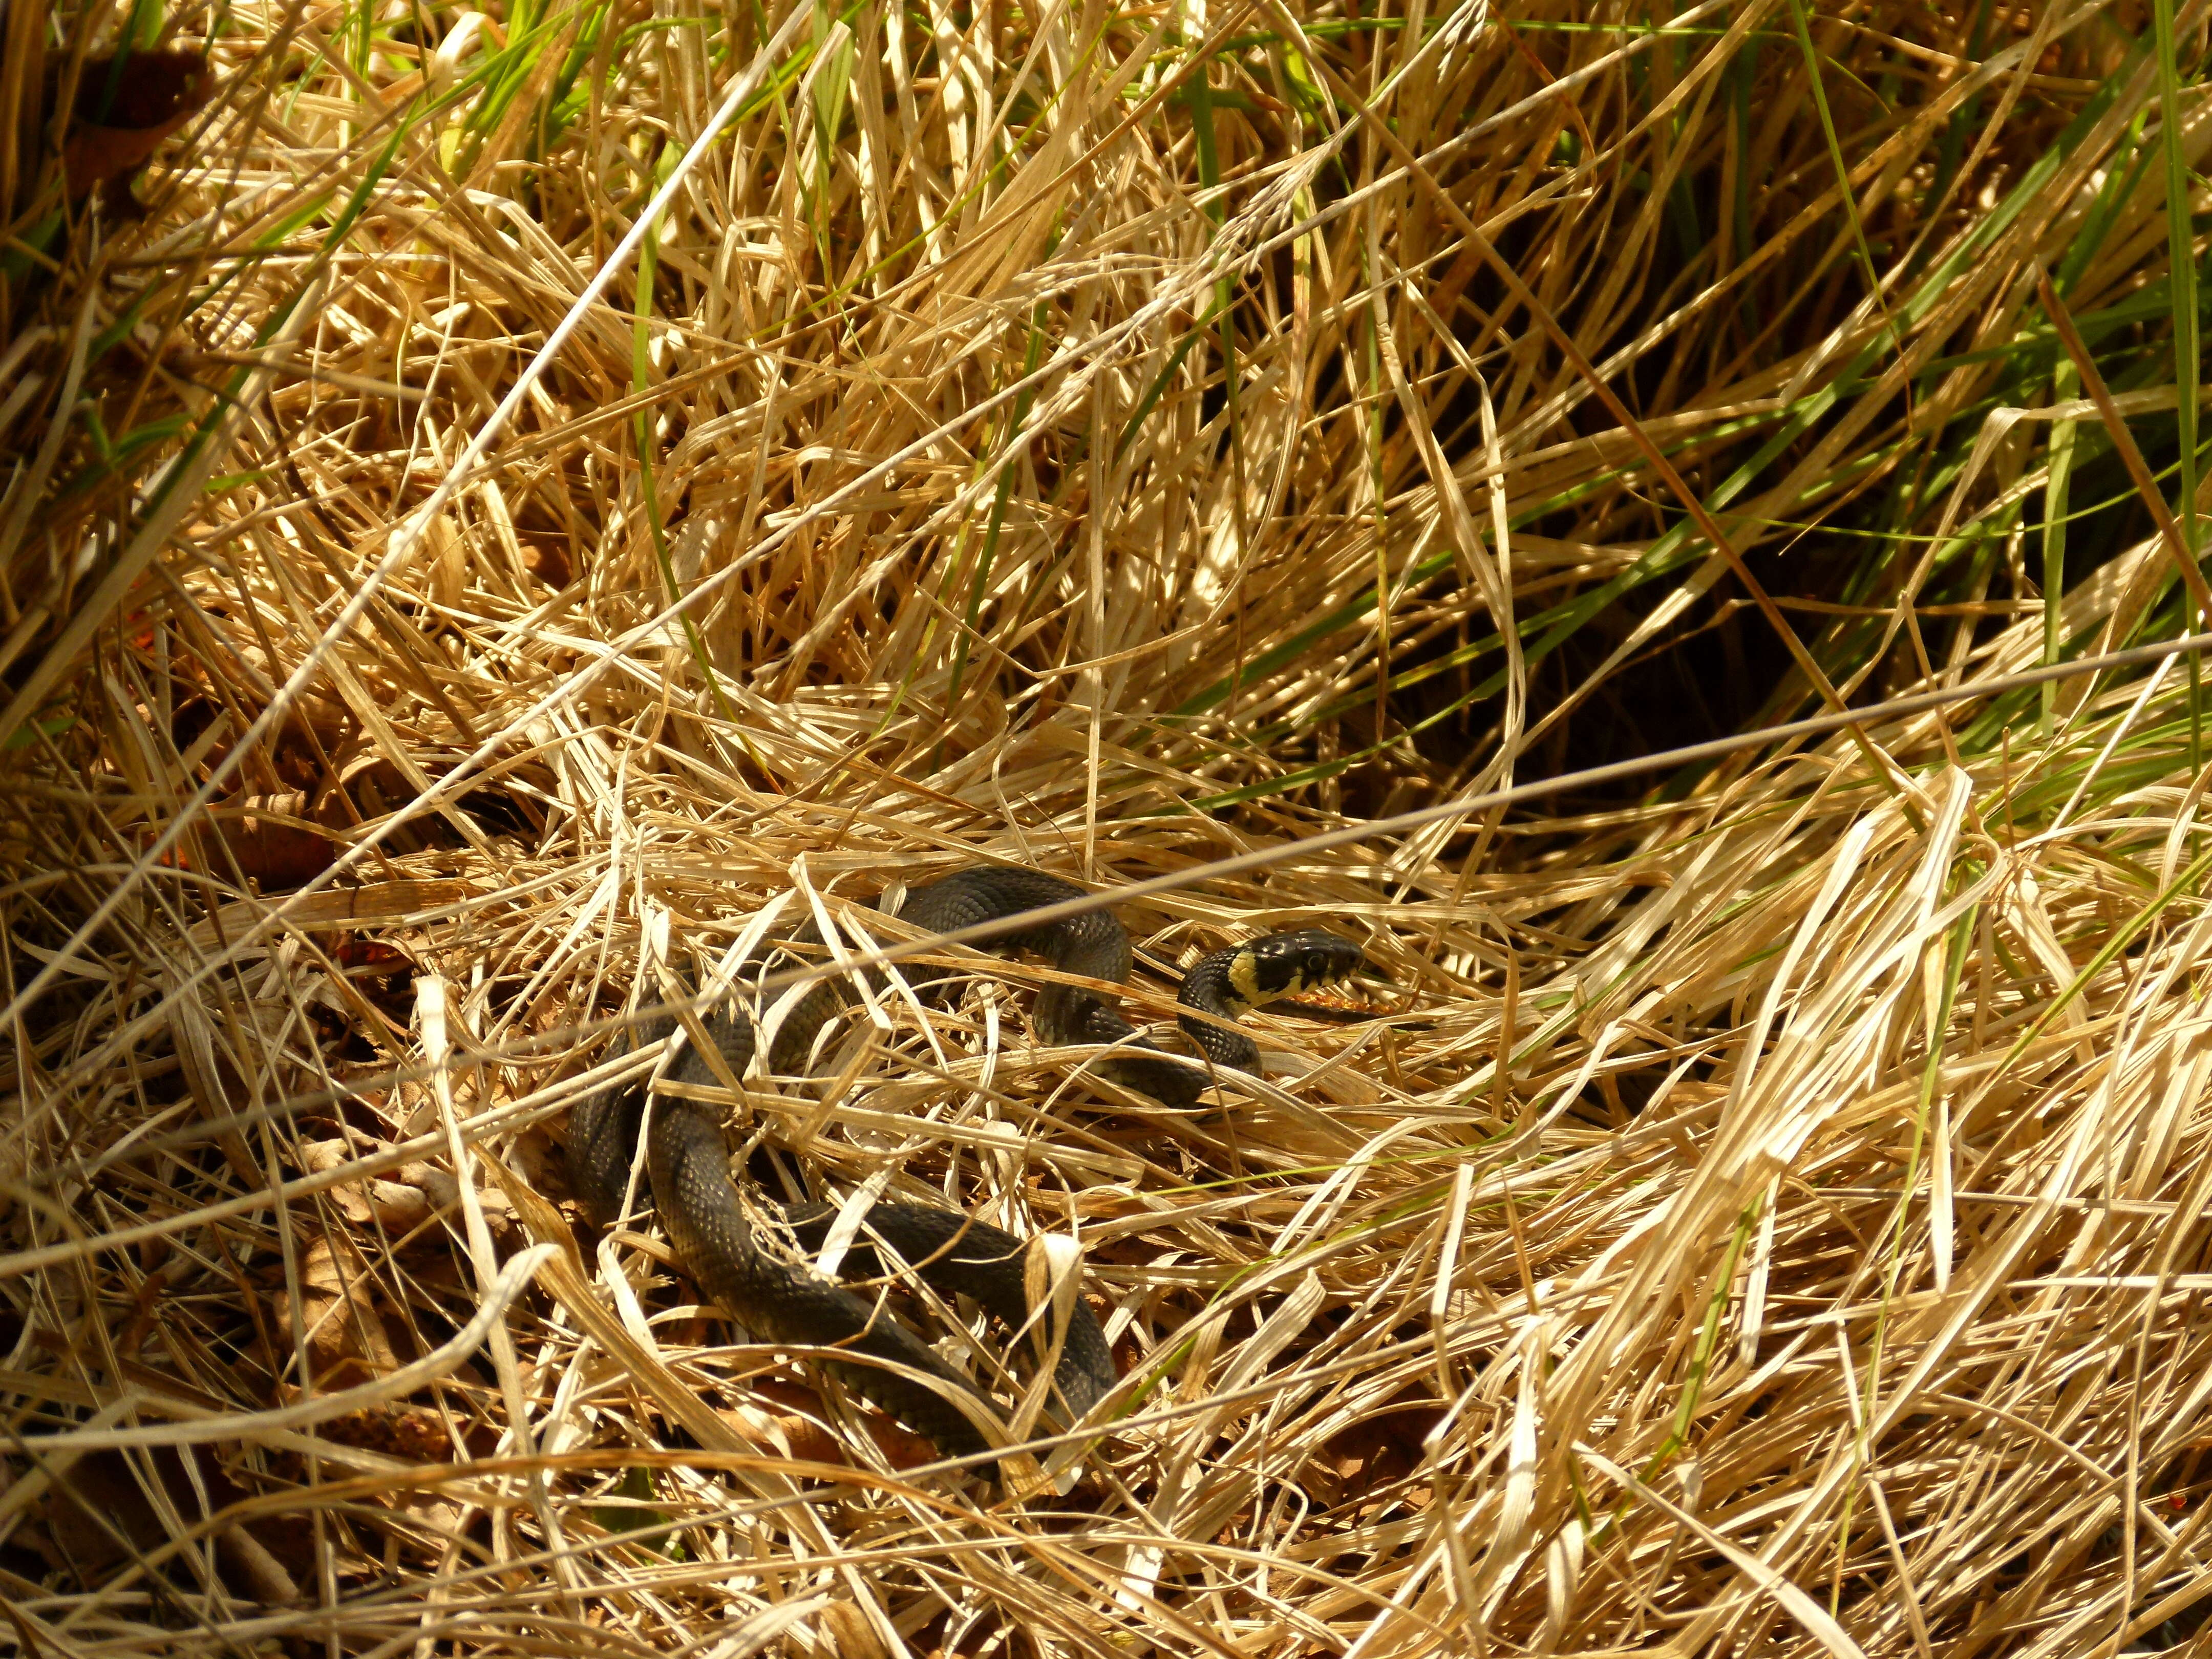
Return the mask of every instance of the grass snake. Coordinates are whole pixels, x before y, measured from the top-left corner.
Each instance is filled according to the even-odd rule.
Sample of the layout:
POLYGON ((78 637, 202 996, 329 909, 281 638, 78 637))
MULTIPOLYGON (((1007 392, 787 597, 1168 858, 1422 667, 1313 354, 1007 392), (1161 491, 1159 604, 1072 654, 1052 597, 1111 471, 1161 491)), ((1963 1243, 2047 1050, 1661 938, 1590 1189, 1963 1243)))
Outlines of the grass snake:
MULTIPOLYGON (((720 1111, 690 1096, 642 1083, 586 1099, 573 1111, 568 1153, 572 1184, 592 1220, 607 1226, 623 1212, 639 1133, 646 1133, 646 1171, 655 1206, 678 1261, 711 1298, 763 1341, 841 1351, 830 1367, 849 1387, 957 1457, 988 1453, 988 1444, 957 1400, 982 1401, 976 1385, 866 1297, 763 1247, 733 1183, 720 1111)), ((1184 1035, 1212 1066, 1255 1072, 1259 1052, 1249 1036, 1224 1023, 1273 1000, 1344 978, 1364 966, 1358 947, 1326 931, 1279 933, 1212 952, 1188 971, 1180 995, 1184 1035)), ((841 1267, 851 1276, 880 1277, 879 1241, 941 1296, 968 1296, 1015 1330, 1032 1322, 1021 1239, 949 1210, 878 1201, 841 1267)), ((1106 996, 1054 981, 1038 993, 1034 1024, 1050 1043, 1114 1045, 1100 1067, 1117 1081, 1174 1108, 1194 1105, 1209 1081, 1206 1065, 1153 1048, 1106 996)), ((1039 870, 979 866, 908 891, 893 914, 921 929, 942 933, 1080 896, 1085 889, 1039 870)), ((1096 911, 1000 936, 997 948, 1035 951, 1063 973, 1112 984, 1126 980, 1133 963, 1129 933, 1109 912, 1096 911)), ((1053 1383, 1069 1420, 1085 1416, 1115 1383, 1115 1370, 1100 1325, 1079 1296, 1061 1342, 1053 1383)), ((845 1003, 840 981, 817 982, 781 1018, 769 1055, 769 1070, 787 1075, 806 1066, 817 1033, 845 1003)), ((742 1078, 760 1042, 753 1014, 732 1006, 702 1022, 732 1076, 742 1078)), ((717 1088, 715 1066, 694 1041, 662 1065, 659 1085, 717 1088)), ((837 1211, 817 1203, 793 1210, 786 1219, 805 1249, 818 1249, 837 1211)), ((907 982, 923 992, 945 971, 908 965, 907 982)), ((642 1043, 681 1029, 665 1016, 640 1030, 642 1043)), ((811 923, 788 936, 794 945, 821 942, 811 923)))

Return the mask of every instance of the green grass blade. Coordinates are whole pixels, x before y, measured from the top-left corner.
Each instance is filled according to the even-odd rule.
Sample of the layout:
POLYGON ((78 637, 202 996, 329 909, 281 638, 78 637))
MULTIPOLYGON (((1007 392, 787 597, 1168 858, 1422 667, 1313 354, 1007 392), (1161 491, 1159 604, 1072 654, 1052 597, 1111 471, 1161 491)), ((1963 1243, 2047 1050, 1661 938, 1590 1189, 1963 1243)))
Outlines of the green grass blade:
MULTIPOLYGON (((2182 117, 2173 0, 2154 0, 2154 26, 2160 109, 2161 147, 2165 161, 2173 362, 2176 379, 2179 459, 2178 520, 2185 558, 2197 563, 2197 447, 2198 359, 2198 319, 2193 232, 2190 207, 2192 180, 2182 143, 2182 117)), ((2202 771, 2201 714, 2203 672, 2196 653, 2188 654, 2191 721, 2190 758, 2192 771, 2202 771)), ((2201 630, 2209 620, 2199 612, 2192 627, 2201 630)))

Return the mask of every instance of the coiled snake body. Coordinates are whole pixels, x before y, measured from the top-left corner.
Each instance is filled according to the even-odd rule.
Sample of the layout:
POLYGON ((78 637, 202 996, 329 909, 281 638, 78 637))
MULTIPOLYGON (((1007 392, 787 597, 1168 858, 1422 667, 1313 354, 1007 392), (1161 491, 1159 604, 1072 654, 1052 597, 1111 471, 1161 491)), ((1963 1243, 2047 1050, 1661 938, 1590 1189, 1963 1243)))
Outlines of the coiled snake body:
MULTIPOLYGON (((988 1443, 953 1400, 981 1397, 975 1384, 863 1297, 763 1250, 732 1183, 720 1114, 701 1100, 656 1091, 646 1153, 652 1195, 677 1258, 707 1293, 763 1340, 828 1347, 937 1380, 939 1389, 880 1364, 831 1363, 842 1380, 957 1457, 987 1453, 988 1443)), ((961 1214, 910 1204, 876 1203, 842 1268, 872 1277, 884 1270, 868 1239, 881 1240, 941 1295, 969 1295, 1000 1322, 1018 1329, 1030 1321, 1021 1239, 961 1214)), ((1344 978, 1364 965, 1358 948, 1325 931, 1273 935, 1211 954, 1188 972, 1180 1001, 1224 1022, 1269 1000, 1344 978)), ((1117 1045, 1103 1068, 1118 1080, 1174 1108, 1194 1104, 1208 1079, 1205 1066, 1154 1049, 1108 1000, 1079 987, 1052 982, 1037 995, 1035 1024, 1049 1042, 1117 1045)), ((572 1183, 592 1219, 605 1226, 622 1213, 646 1102, 646 1086, 587 1099, 572 1113, 568 1156, 572 1183)), ((984 866, 908 891, 895 914, 919 927, 945 933, 1080 896, 1085 890, 1041 871, 984 866)), ((1133 963, 1128 933, 1109 912, 1096 911, 1000 936, 998 948, 1034 951, 1065 973, 1110 982, 1125 981, 1133 963)), ((1083 1417, 1117 1380, 1103 1332, 1079 1297, 1062 1340, 1054 1383, 1069 1419, 1083 1417)), ((836 981, 820 981, 784 1017, 769 1053, 770 1070, 787 1073, 805 1066, 817 1033, 844 1001, 836 981)), ((1249 1036, 1188 1015, 1179 1022, 1188 1038, 1218 1066, 1255 1070, 1259 1054, 1249 1036)), ((702 1022, 732 1076, 742 1077, 759 1042, 752 1017, 740 1009, 702 1022)), ((663 1085, 717 1087, 714 1066, 694 1042, 662 1068, 663 1085)), ((814 1204, 789 1215, 794 1234, 811 1250, 826 1236, 836 1209, 814 1204)), ((644 1042, 677 1029, 666 1019, 639 1033, 644 1042)), ((941 972, 908 969, 908 981, 920 988, 941 972)), ((793 943, 819 942, 811 926, 792 934, 793 943)))

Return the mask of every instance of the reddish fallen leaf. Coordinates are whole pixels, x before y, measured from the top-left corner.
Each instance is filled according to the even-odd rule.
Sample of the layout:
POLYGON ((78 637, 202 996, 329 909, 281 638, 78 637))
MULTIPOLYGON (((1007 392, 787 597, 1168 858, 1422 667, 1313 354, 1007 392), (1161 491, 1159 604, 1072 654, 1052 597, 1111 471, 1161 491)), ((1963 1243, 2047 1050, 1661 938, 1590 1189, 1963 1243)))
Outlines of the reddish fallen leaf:
MULTIPOLYGON (((81 199, 101 185, 125 185, 162 140, 182 127, 213 95, 216 76, 203 55, 193 51, 171 50, 131 54, 118 74, 115 57, 86 60, 80 71, 70 121, 64 140, 64 167, 72 199, 81 199)), ((49 107, 58 88, 50 85, 47 94, 49 107)))
POLYGON ((389 945, 364 939, 357 935, 349 935, 332 951, 334 957, 343 968, 377 970, 388 970, 407 965, 410 960, 404 953, 389 945))
MULTIPOLYGON (((823 1426, 819 1418, 823 1409, 820 1397, 807 1388, 770 1378, 760 1378, 750 1383, 751 1401, 719 1413, 746 1438, 799 1460, 846 1465, 854 1461, 842 1443, 823 1426)), ((892 1468, 904 1470, 934 1461, 940 1455, 929 1441, 872 1412, 860 1413, 858 1419, 892 1468)))
POLYGON ((295 887, 326 869, 337 856, 338 846, 323 829, 307 819, 311 806, 304 794, 241 797, 218 807, 210 814, 212 832, 225 844, 240 872, 257 884, 264 893, 295 887))
POLYGON ((265 820, 247 819, 235 836, 225 835, 242 869, 264 893, 289 890, 322 873, 334 860, 337 849, 321 835, 265 820))

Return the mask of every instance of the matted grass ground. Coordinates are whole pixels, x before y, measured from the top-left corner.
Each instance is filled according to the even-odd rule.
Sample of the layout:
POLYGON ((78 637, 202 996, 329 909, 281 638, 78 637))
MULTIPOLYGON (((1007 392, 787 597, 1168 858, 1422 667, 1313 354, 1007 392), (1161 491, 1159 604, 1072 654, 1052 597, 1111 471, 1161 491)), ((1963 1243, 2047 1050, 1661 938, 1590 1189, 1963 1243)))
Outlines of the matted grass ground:
MULTIPOLYGON (((6 1041, 0 1277, 0 1602, 25 1650, 58 1654, 2089 1654, 2187 1640, 2208 1604, 2212 1158, 2203 707, 2194 661, 1960 704, 1601 793, 1312 852, 1316 830, 1718 732, 2180 633, 2197 484, 2194 172, 2208 143, 2202 3, 1812 12, 1792 0, 1650 9, 1017 1, 814 7, 422 0, 71 11, 10 0, 0 88, 0 671, 6 1041), (988 854, 1114 884, 1188 874, 1124 915, 1157 963, 1285 925, 1347 933, 1395 979, 1354 1024, 1260 1017, 1271 1075, 1177 1114, 1118 1091, 1027 1034, 1028 965, 986 970, 950 1012, 884 1000, 821 1066, 732 1103, 757 1173, 839 1194, 867 1186, 1076 1240, 1127 1381, 1104 1439, 1044 1449, 1008 1490, 909 1471, 928 1452, 696 1306, 651 1231, 594 1242, 572 1223, 556 1143, 568 1103, 623 1063, 622 1019, 798 903, 871 936, 846 902, 988 854), (128 166, 106 84, 124 39, 211 51, 211 85, 175 64, 143 223, 64 184, 128 166), (1210 878, 1207 860, 1271 848, 1265 871, 1210 878)), ((987 1376, 994 1340, 920 1315, 987 1376)), ((1164 1021, 1169 981, 1141 967, 1129 1006, 1164 1021)))

